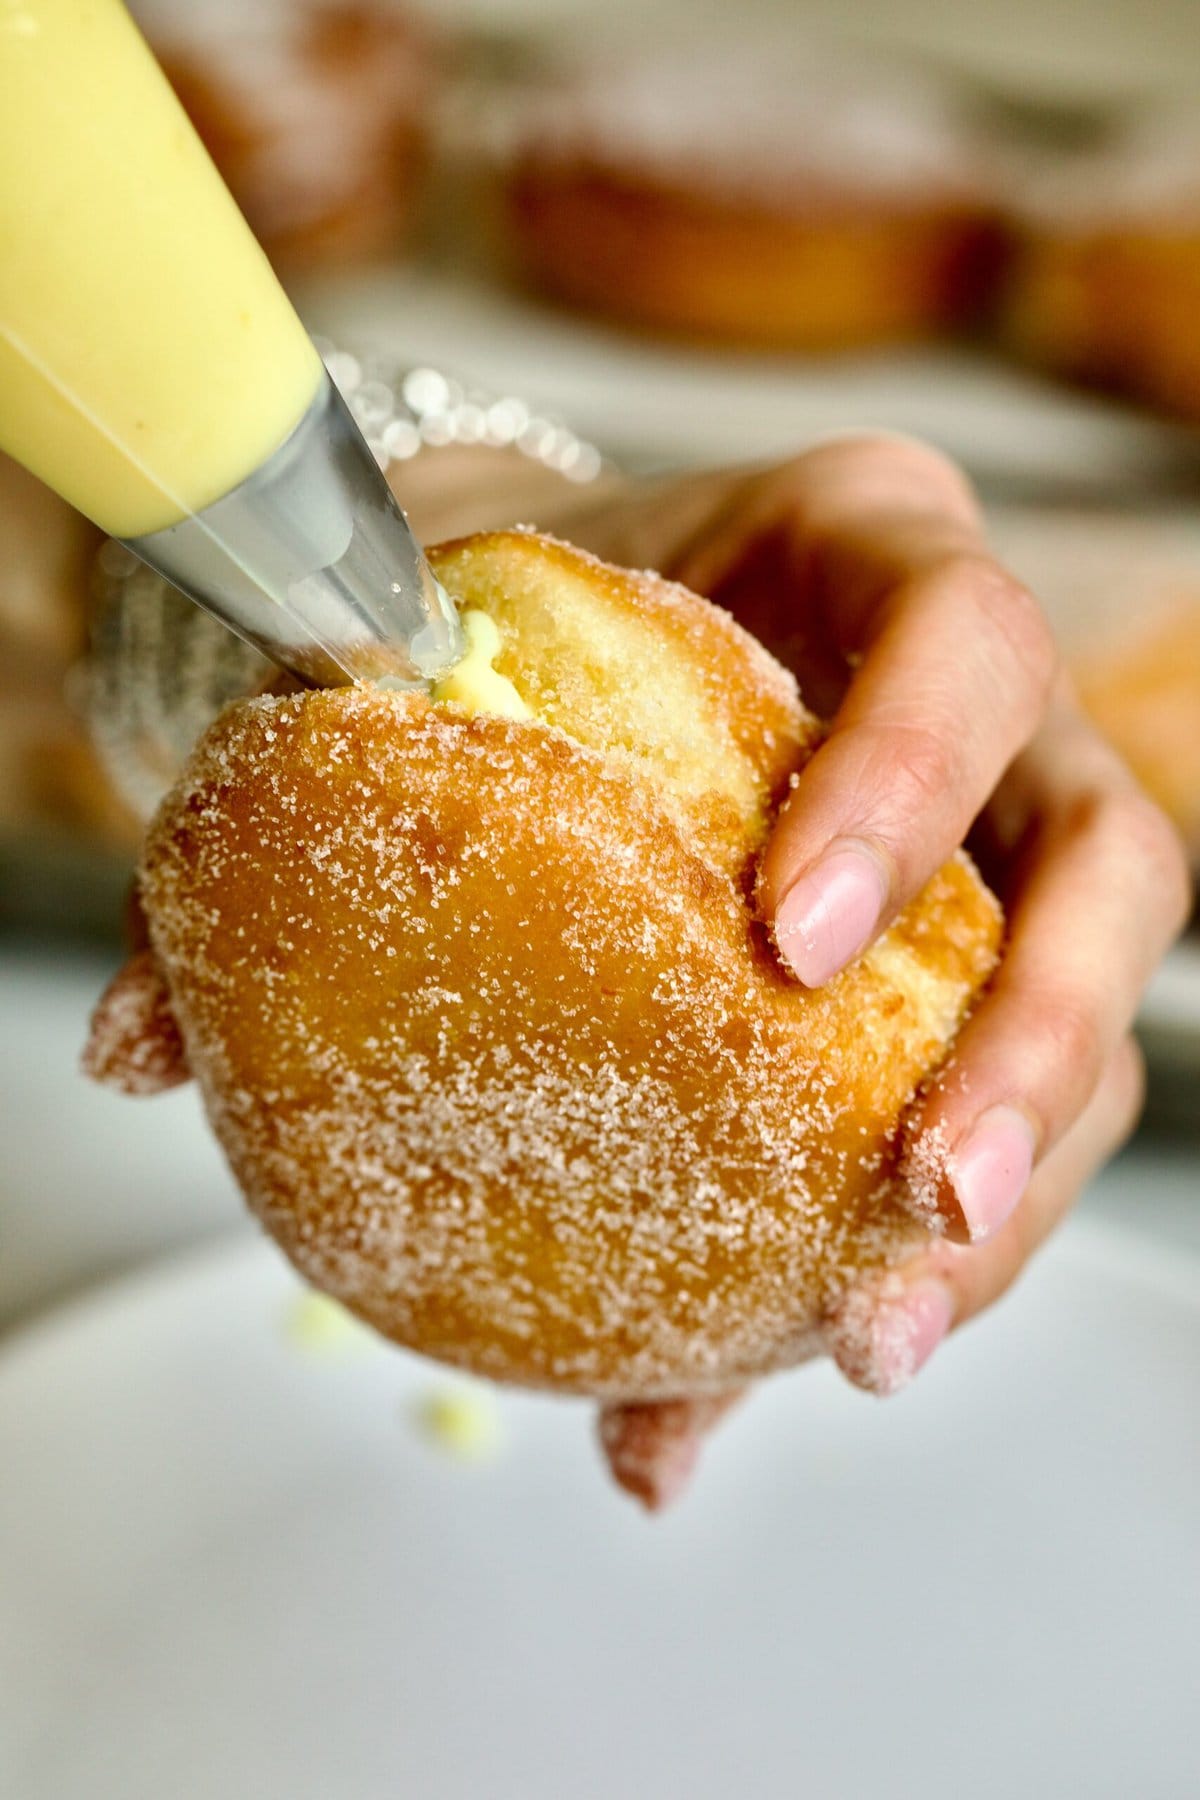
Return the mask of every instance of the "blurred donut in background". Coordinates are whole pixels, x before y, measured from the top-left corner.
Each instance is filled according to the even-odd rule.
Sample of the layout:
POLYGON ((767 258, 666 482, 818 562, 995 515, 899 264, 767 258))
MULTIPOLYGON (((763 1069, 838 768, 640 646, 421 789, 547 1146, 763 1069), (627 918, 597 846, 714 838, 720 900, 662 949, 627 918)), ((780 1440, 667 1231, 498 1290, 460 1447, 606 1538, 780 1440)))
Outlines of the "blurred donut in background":
POLYGON ((1189 592, 1138 631, 1129 633, 1118 654, 1115 650, 1080 660, 1076 673, 1083 705, 1129 763, 1139 779, 1181 831, 1194 869, 1200 870, 1200 583, 1199 579, 1189 592))
POLYGON ((1029 179, 1015 218, 1016 247, 1000 314, 999 338, 1010 351, 1053 372, 1116 390, 1168 414, 1200 421, 1200 130, 1193 121, 1169 114, 1124 125, 1099 148, 1071 157, 1057 156, 1029 179))
POLYGON ((440 68, 430 33, 409 14, 384 0, 248 0, 188 5, 186 0, 134 0, 133 11, 212 157, 271 260, 286 274, 382 258, 399 249, 414 215, 425 175, 430 117, 440 68))
POLYGON ((1200 871, 1200 523, 1111 512, 1015 512, 995 514, 994 531, 1000 552, 1045 605, 1086 710, 1181 832, 1194 868, 1200 871))
POLYGON ((528 282, 546 294, 634 326, 735 345, 824 352, 958 330, 971 321, 992 289, 1003 240, 987 178, 988 151, 954 92, 921 73, 759 40, 753 44, 650 57, 547 81, 523 95, 502 130, 511 249, 528 282))
POLYGON ((0 455, 0 519, 3 523, 4 556, 0 561, 0 838, 54 835, 104 846, 137 844, 137 824, 112 789, 95 756, 81 712, 67 697, 68 674, 84 653, 87 635, 87 598, 92 562, 102 540, 100 532, 13 460, 0 455))

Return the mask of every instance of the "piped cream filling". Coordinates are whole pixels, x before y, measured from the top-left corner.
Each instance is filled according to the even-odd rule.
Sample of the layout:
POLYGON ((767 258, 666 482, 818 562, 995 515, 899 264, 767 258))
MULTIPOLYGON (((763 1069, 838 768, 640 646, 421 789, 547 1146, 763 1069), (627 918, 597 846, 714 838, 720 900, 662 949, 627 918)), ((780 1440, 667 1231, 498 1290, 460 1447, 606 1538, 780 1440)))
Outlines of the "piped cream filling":
POLYGON ((495 669, 493 664, 503 645, 499 630, 489 615, 478 609, 468 609, 460 617, 467 644, 467 654, 452 671, 433 687, 434 701, 455 705, 469 714, 488 714, 529 720, 534 714, 511 681, 495 669))

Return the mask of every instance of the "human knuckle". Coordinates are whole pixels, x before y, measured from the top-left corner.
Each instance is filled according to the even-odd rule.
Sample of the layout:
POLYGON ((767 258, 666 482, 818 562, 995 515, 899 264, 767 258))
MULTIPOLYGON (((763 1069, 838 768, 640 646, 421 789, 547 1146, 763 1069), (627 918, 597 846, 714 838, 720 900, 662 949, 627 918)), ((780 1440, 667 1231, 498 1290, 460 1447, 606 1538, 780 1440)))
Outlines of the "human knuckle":
POLYGON ((873 752, 881 791, 886 792, 898 830, 909 832, 913 816, 945 804, 947 796, 959 792, 963 776, 960 757, 954 741, 932 724, 919 721, 903 724, 893 720, 879 735, 873 752))
POLYGON ((1032 1251, 1027 1241, 1027 1209, 1021 1203, 1006 1223, 1002 1232, 982 1245, 962 1246, 954 1271, 953 1282, 958 1296, 957 1317, 961 1323, 975 1317, 996 1303, 1015 1283, 1032 1251))
POLYGON ((1140 788, 1130 783, 1113 789, 1105 797, 1097 812, 1096 826, 1125 857, 1136 859, 1163 905, 1175 930, 1182 926, 1191 911, 1193 893, 1187 860, 1178 832, 1162 809, 1140 788))
POLYGON ((996 560, 983 552, 957 551, 947 562, 942 574, 967 596, 985 632, 1002 644, 1020 672, 1025 687, 1040 708, 1047 701, 1059 666, 1058 645, 1042 606, 1028 587, 996 560))
POLYGON ((909 443, 876 431, 862 430, 846 432, 829 437, 793 459, 800 466, 833 465, 858 471, 872 469, 908 456, 910 449, 909 443))
POLYGON ((903 464, 912 475, 924 482, 930 491, 930 498, 941 502, 952 501, 956 509, 965 506, 974 514, 978 505, 971 482, 960 466, 944 452, 922 439, 899 433, 865 432, 856 435, 853 441, 860 456, 896 465, 903 464))
POLYGON ((1075 1091, 1091 1092, 1101 1075, 1102 1044, 1094 1007, 1087 996, 1070 988, 1047 989, 1028 1001, 1024 1014, 1024 1035, 1027 1042, 1039 1045, 1048 1077, 1058 1081, 1067 1076, 1075 1091))
POLYGON ((900 433, 863 431, 840 434, 814 447, 798 459, 806 469, 816 468, 862 484, 864 491, 902 495, 906 503, 930 515, 943 514, 961 524, 978 525, 980 510, 975 491, 964 471, 943 452, 923 440, 900 433))
POLYGON ((1135 1038, 1127 1035, 1115 1052, 1105 1078, 1105 1107, 1116 1142, 1122 1142, 1129 1135, 1141 1113, 1145 1102, 1147 1083, 1145 1058, 1135 1038))
POLYGON ((820 447, 788 456, 766 469, 754 472, 744 483, 742 492, 751 496, 780 494, 787 498, 805 490, 814 472, 821 470, 822 454, 820 447))
MULTIPOLYGON (((1043 1178, 1041 1195, 1042 1206, 1032 1205, 1023 1199, 1008 1221, 1007 1240, 1000 1248, 993 1276, 990 1299, 994 1301, 1010 1290, 1027 1267, 1042 1243, 1047 1231, 1042 1213, 1048 1191, 1043 1178)), ((1058 1189, 1051 1189, 1051 1195, 1057 1193, 1058 1189)))

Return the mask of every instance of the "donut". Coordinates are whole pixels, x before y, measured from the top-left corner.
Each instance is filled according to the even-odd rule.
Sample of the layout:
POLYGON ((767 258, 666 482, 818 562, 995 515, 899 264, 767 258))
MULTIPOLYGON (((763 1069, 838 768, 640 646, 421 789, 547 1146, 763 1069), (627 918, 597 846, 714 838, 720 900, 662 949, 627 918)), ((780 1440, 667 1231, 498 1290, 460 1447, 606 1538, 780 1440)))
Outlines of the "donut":
POLYGON ((1178 828, 1193 868, 1200 870, 1200 547, 1189 518, 1093 508, 1078 511, 998 510, 992 515, 993 533, 1003 556, 1042 600, 1086 712, 1119 751, 1147 791, 1178 828))
POLYGON ((4 556, 0 571, 0 840, 16 844, 21 851, 74 844, 130 856, 139 841, 138 824, 111 788, 68 691, 87 644, 87 603, 91 567, 102 537, 98 530, 14 460, 0 455, 0 517, 4 522, 4 556))
POLYGON ((998 314, 1000 339, 1012 353, 1053 373, 1116 391, 1166 414, 1193 421, 1200 418, 1200 349, 1194 324, 1200 305, 1200 135, 1193 122, 1164 117, 1129 125, 1101 147, 1030 178, 1014 219, 1014 248, 998 314))
POLYGON ((1130 633, 1122 653, 1105 652, 1080 662, 1076 675, 1083 707, 1118 749, 1139 780, 1178 829, 1193 868, 1200 871, 1200 585, 1190 597, 1141 631, 1130 633))
POLYGON ((282 272, 291 274, 383 257, 400 247, 423 183, 430 111, 438 71, 429 36, 409 14, 375 0, 264 0, 258 4, 189 5, 178 0, 139 0, 133 10, 179 98, 261 244, 282 272))
POLYGON ((508 233, 517 267, 537 290, 623 323, 696 339, 757 348, 828 351, 937 334, 969 323, 989 290, 1002 239, 978 144, 940 86, 914 75, 802 52, 790 44, 773 55, 751 46, 731 53, 642 58, 634 67, 589 70, 521 100, 513 122, 497 128, 506 174, 508 233))
POLYGON ((467 665, 432 698, 365 687, 253 698, 232 705, 209 730, 148 830, 138 878, 149 942, 100 1008, 86 1063, 94 1075, 133 1092, 194 1072, 214 1130, 253 1211, 305 1278, 396 1342, 488 1378, 606 1401, 610 1449, 632 1491, 654 1492, 645 1464, 655 1442, 676 1462, 742 1383, 815 1354, 831 1313, 853 1283, 922 1247, 929 1229, 905 1206, 898 1178, 899 1120, 919 1084, 940 1061, 997 959, 1001 911, 964 854, 956 855, 872 948, 823 990, 807 992, 785 974, 754 909, 755 867, 778 804, 821 737, 790 676, 723 611, 657 576, 618 570, 549 537, 507 530, 434 548, 430 564, 462 609, 473 647, 467 665))

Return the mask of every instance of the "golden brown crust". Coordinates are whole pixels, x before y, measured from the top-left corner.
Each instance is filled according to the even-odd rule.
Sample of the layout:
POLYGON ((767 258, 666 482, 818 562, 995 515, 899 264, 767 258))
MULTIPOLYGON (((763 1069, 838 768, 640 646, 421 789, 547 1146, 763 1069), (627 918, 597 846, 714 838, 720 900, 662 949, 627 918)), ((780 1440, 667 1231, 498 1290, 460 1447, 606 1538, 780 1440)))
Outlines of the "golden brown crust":
POLYGON ((1194 324, 1200 304, 1200 223, 1119 226, 1076 233, 1031 232, 1013 263, 1000 332, 1012 351, 1054 372, 1117 390, 1170 415, 1189 420, 1200 419, 1200 345, 1194 324))
POLYGON ((917 197, 910 206, 844 194, 809 211, 610 173, 602 168, 542 161, 531 155, 511 180, 509 210, 514 247, 528 277, 550 294, 627 323, 690 337, 753 347, 825 351, 926 336, 970 323, 990 289, 1001 250, 999 229, 984 207, 957 198, 917 197))
POLYGON ((1192 864, 1200 867, 1200 594, 1170 610, 1116 649, 1080 659, 1076 672, 1082 703, 1100 729, 1111 739, 1143 785, 1180 831, 1192 864))
POLYGON ((941 332, 969 321, 986 294, 1000 245, 991 144, 948 83, 862 55, 819 48, 790 32, 764 36, 735 31, 626 62, 600 58, 530 80, 494 135, 505 167, 510 236, 517 261, 540 289, 630 325, 739 345, 822 351, 941 332))
POLYGON ((1192 111, 1165 104, 1115 118, 1089 147, 1030 164, 1013 208, 1014 256, 1001 315, 1001 333, 1010 348, 1053 371, 1112 388, 1168 413, 1190 419, 1200 418, 1200 347, 1194 325, 1200 300, 1200 142, 1192 111))
POLYGON ((627 577, 534 536, 499 534, 434 553, 438 574, 504 619, 514 673, 560 712, 556 724, 468 716, 410 697, 349 690, 251 701, 231 709, 210 732, 149 834, 140 881, 153 943, 215 1128, 255 1211, 304 1273, 398 1341, 494 1377, 632 1401, 714 1391, 812 1352, 824 1317, 856 1272, 901 1256, 922 1236, 889 1193, 898 1114, 938 1058, 995 960, 999 911, 964 858, 952 861, 874 950, 820 993, 807 993, 781 974, 747 902, 750 871, 784 768, 802 762, 813 732, 787 677, 714 608, 650 577, 627 577), (654 633, 688 669, 674 701, 725 699, 727 758, 759 793, 738 848, 709 784, 705 714, 674 716, 619 658, 654 633), (588 604, 605 608, 614 663, 578 683, 518 664, 540 638, 547 593, 560 595, 562 636, 597 629, 588 604), (567 736, 568 714, 586 734, 606 715, 633 723, 632 694, 658 747, 614 754, 567 736), (772 742, 754 736, 759 707, 776 708, 772 742))
POLYGON ((1193 866, 1200 869, 1200 546, 1185 510, 1090 508, 995 512, 991 522, 1003 558, 1042 602, 1085 711, 1119 751, 1144 787, 1179 830, 1193 866))

